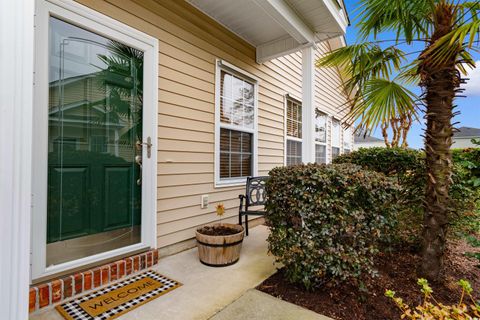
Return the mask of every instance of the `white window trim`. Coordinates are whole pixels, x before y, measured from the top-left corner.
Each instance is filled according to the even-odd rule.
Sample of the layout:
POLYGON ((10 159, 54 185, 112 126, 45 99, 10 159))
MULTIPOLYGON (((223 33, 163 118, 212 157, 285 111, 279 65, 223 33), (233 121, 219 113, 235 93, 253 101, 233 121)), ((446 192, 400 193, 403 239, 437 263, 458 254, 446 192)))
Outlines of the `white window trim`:
POLYGON ((246 177, 238 178, 220 179, 220 129, 223 128, 238 131, 250 133, 253 135, 252 140, 252 168, 253 176, 258 176, 258 97, 259 79, 253 75, 223 60, 216 59, 215 66, 215 147, 215 160, 214 169, 215 180, 214 184, 215 188, 243 185, 246 183, 246 177), (221 86, 221 71, 224 70, 231 73, 250 82, 254 85, 254 125, 253 129, 249 128, 243 128, 233 125, 221 123, 220 118, 220 98, 221 94, 220 90, 221 86))
POLYGON ((288 111, 288 101, 290 100, 301 105, 302 107, 302 111, 303 111, 303 107, 301 99, 298 98, 288 93, 284 95, 284 166, 288 165, 287 164, 287 141, 289 140, 299 142, 303 143, 302 144, 302 163, 303 161, 303 153, 304 143, 303 138, 304 134, 303 129, 303 112, 302 114, 302 138, 293 137, 288 135, 287 125, 288 117, 287 115, 288 111))
POLYGON ((63 0, 36 0, 35 35, 35 74, 34 97, 35 104, 33 114, 34 119, 33 132, 35 143, 32 151, 34 160, 33 167, 32 196, 35 200, 32 210, 31 280, 50 275, 142 249, 151 248, 156 248, 156 240, 157 158, 158 70, 158 39, 148 35, 73 1, 63 0), (143 150, 142 191, 142 207, 141 242, 137 244, 52 266, 46 267, 47 188, 47 177, 48 111, 46 107, 48 103, 48 54, 49 19, 50 15, 58 17, 64 20, 99 34, 126 44, 144 52, 144 96, 143 117, 148 120, 143 122, 143 136, 144 142, 149 135, 153 143, 151 157, 147 158, 146 149, 143 150))
POLYGON ((349 152, 352 152, 353 147, 352 136, 352 126, 348 126, 348 124, 346 124, 346 125, 343 129, 343 134, 342 145, 343 153, 345 153, 345 150, 349 150, 349 152), (345 143, 347 140, 349 144, 349 148, 345 148, 345 143), (350 134, 347 134, 348 133, 350 134))
POLYGON ((340 149, 340 153, 341 152, 342 146, 342 130, 343 132, 342 124, 340 120, 334 117, 332 117, 331 126, 331 147, 335 147, 340 149), (333 134, 334 136, 333 128, 334 130, 334 122, 337 122, 339 126, 339 137, 338 145, 334 143, 333 134))

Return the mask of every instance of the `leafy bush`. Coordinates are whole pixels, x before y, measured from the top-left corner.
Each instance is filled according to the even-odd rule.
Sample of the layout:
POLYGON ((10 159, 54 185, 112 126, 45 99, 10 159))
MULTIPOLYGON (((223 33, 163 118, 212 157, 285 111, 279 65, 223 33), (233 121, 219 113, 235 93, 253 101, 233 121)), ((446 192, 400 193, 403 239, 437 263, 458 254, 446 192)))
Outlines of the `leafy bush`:
POLYGON ((307 164, 297 166, 279 167, 270 171, 266 189, 268 196, 266 207, 266 219, 271 231, 268 240, 270 252, 284 265, 287 278, 291 281, 303 284, 306 288, 312 288, 332 279, 336 281, 357 278, 363 273, 374 274, 372 259, 378 250, 380 242, 388 239, 389 232, 394 225, 395 221, 398 186, 382 174, 364 170, 359 166, 350 164, 332 165, 307 164))
POLYGON ((480 306, 474 299, 472 295, 473 290, 469 282, 465 280, 460 280, 458 283, 462 290, 460 301, 456 304, 452 305, 445 305, 436 301, 433 296, 433 292, 426 279, 419 279, 418 283, 421 287, 421 291, 424 297, 421 305, 412 308, 403 301, 403 299, 395 296, 395 292, 391 290, 387 290, 385 294, 387 297, 392 299, 402 312, 401 319, 427 320, 434 319, 468 320, 479 319, 480 315, 480 306), (471 300, 468 302, 464 301, 467 299, 471 300))
POLYGON ((454 162, 459 165, 467 171, 468 177, 468 183, 475 188, 480 188, 480 147, 478 148, 456 149, 452 149, 452 154, 454 162))
MULTIPOLYGON (((476 210, 465 210, 465 213, 454 220, 453 228, 456 233, 463 234, 480 234, 480 148, 469 148, 467 149, 456 149, 452 150, 453 159, 457 174, 454 178, 463 180, 463 184, 459 185, 455 182, 456 189, 460 189, 463 193, 467 193, 470 198, 476 203, 476 210)), ((458 199, 462 196, 461 192, 459 196, 454 196, 454 198, 458 199)), ((468 204, 466 209, 469 209, 468 204)))
POLYGON ((362 148, 356 151, 338 156, 334 161, 334 163, 353 163, 377 172, 381 172, 388 176, 394 175, 402 178, 408 176, 412 171, 415 172, 419 170, 423 171, 425 166, 424 162, 425 158, 424 153, 419 151, 410 149, 376 147, 374 148, 362 148))
MULTIPOLYGON (((401 205, 397 235, 403 240, 415 241, 420 233, 423 221, 423 204, 426 179, 425 155, 423 151, 397 148, 382 148, 378 147, 359 150, 346 155, 341 155, 335 159, 333 163, 352 163, 360 165, 366 169, 380 172, 395 180, 400 184, 399 203, 401 205)), ((465 217, 471 215, 475 207, 475 202, 478 198, 478 188, 474 186, 475 170, 471 170, 477 165, 480 169, 480 149, 471 149, 472 151, 467 153, 453 152, 453 168, 452 183, 450 191, 451 200, 450 208, 453 224, 462 225, 465 217)))

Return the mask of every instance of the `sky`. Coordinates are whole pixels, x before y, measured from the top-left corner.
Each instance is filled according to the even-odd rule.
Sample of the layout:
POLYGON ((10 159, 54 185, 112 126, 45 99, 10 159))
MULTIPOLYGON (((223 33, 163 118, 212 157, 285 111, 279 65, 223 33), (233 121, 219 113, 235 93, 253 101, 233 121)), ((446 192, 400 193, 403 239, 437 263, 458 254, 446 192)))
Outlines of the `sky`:
MULTIPOLYGON (((480 128, 480 55, 478 52, 473 54, 477 67, 469 72, 468 78, 470 79, 466 85, 464 94, 467 98, 457 98, 455 102, 458 106, 456 110, 462 113, 455 117, 451 123, 458 122, 455 126, 457 128, 462 126, 471 127, 476 127, 480 128)), ((356 13, 360 0, 345 0, 345 1, 352 25, 348 27, 346 36, 347 44, 353 44, 357 42, 356 13)), ((421 123, 414 123, 408 135, 408 142, 410 147, 418 149, 423 147, 423 137, 422 137, 424 125, 423 124, 423 118, 421 123)), ((402 50, 406 52, 412 52, 422 50, 422 45, 417 44, 410 46, 402 46, 402 50)), ((395 39, 395 33, 387 34, 381 38, 388 39, 395 39)), ((378 128, 372 135, 381 139, 381 132, 378 128)), ((411 90, 418 94, 421 92, 417 87, 412 87, 411 90)))

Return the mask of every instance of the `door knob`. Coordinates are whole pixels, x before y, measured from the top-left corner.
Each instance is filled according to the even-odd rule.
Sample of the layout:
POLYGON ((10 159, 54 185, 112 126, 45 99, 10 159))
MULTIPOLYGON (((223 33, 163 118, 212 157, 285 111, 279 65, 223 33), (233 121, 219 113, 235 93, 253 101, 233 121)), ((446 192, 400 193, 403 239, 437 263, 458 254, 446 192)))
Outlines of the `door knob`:
POLYGON ((151 137, 147 137, 147 142, 143 142, 139 140, 137 140, 136 144, 137 150, 141 151, 143 145, 147 147, 147 158, 151 158, 151 149, 152 145, 151 141, 151 137))

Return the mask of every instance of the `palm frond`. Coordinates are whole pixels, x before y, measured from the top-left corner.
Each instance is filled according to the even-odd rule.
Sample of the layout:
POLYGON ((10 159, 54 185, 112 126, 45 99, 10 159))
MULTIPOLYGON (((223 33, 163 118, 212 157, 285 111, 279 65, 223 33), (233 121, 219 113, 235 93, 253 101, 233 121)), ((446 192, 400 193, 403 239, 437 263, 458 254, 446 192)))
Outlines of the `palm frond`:
POLYGON ((406 60, 404 52, 393 45, 384 49, 376 43, 366 42, 364 43, 356 44, 340 48, 319 59, 316 63, 317 67, 339 67, 345 80, 344 85, 345 89, 349 95, 359 87, 362 87, 368 80, 376 78, 389 78, 391 74, 401 69, 403 64, 406 60))
POLYGON ((416 103, 418 97, 411 91, 401 84, 397 82, 384 79, 373 79, 366 82, 362 92, 362 99, 353 106, 348 116, 349 120, 353 122, 360 119, 363 126, 363 130, 368 134, 374 129, 383 123, 405 115, 411 115, 413 118, 418 119, 418 109, 416 103))
POLYGON ((456 20, 457 24, 463 24, 471 20, 474 21, 478 20, 478 14, 480 11, 480 1, 466 1, 468 2, 463 2, 458 4, 456 8, 457 12, 456 11, 457 15, 458 16, 456 20))
POLYGON ((399 72, 395 79, 400 81, 402 83, 408 85, 414 85, 420 83, 421 78, 418 72, 419 65, 420 61, 416 59, 407 65, 403 66, 402 70, 399 72))
POLYGON ((409 43, 416 39, 421 38, 428 34, 428 31, 432 23, 432 15, 435 5, 435 0, 387 0, 364 0, 358 10, 359 12, 357 18, 361 36, 365 39, 372 34, 375 38, 379 33, 387 31, 395 31, 397 40, 402 36, 409 43))
MULTIPOLYGON (((439 39, 428 49, 421 55, 424 57, 428 57, 432 66, 438 66, 447 63, 454 58, 458 58, 457 56, 467 49, 471 49, 475 50, 478 49, 478 43, 480 35, 480 20, 472 20, 471 22, 461 25, 439 39)), ((470 61, 466 62, 470 64, 470 61)))
POLYGON ((457 68, 464 76, 468 76, 469 70, 467 69, 471 69, 476 67, 474 58, 473 57, 470 53, 466 51, 462 51, 459 56, 460 59, 457 62, 457 68))

